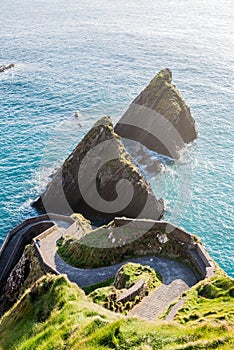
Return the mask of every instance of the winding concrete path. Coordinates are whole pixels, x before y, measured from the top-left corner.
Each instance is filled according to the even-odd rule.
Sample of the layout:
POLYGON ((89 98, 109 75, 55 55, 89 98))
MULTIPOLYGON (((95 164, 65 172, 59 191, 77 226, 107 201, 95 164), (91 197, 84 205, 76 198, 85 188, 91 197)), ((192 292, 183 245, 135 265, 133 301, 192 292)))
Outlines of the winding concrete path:
MULTIPOLYGON (((191 269, 186 265, 172 259, 155 256, 149 256, 130 259, 115 265, 93 269, 84 269, 72 267, 59 257, 57 253, 56 242, 63 235, 64 230, 61 226, 57 227, 55 226, 53 231, 40 241, 40 250, 47 264, 62 274, 66 274, 70 281, 74 282, 81 287, 94 284, 105 280, 114 277, 119 268, 128 261, 140 263, 143 265, 148 265, 153 268, 161 274, 163 279, 162 285, 142 300, 142 302, 137 305, 131 310, 130 315, 139 317, 143 319, 152 320, 156 318, 166 310, 172 302, 176 300, 181 294, 192 286, 197 283, 197 278, 191 269)), ((172 312, 168 316, 168 320, 174 317, 172 312)), ((80 236, 78 231, 77 238, 80 236)))
POLYGON ((51 227, 57 227, 62 230, 68 229, 74 222, 70 217, 56 214, 44 214, 37 217, 27 219, 17 226, 10 231, 6 237, 0 249, 0 292, 13 268, 17 263, 21 257, 23 252, 26 245, 31 243, 32 239, 44 232, 51 227))

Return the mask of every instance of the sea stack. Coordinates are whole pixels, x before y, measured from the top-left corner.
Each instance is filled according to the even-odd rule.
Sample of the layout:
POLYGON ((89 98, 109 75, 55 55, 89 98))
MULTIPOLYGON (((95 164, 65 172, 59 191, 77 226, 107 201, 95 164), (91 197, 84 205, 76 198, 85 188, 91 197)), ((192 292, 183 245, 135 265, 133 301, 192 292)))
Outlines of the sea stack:
POLYGON ((141 92, 131 104, 123 116, 119 121, 115 127, 115 132, 124 138, 137 141, 144 145, 149 149, 161 154, 175 159, 179 159, 179 152, 184 146, 184 144, 192 142, 198 136, 195 127, 195 121, 191 115, 189 107, 187 106, 179 92, 172 83, 172 73, 167 67, 158 73, 151 81, 147 87, 141 92))
POLYGON ((38 209, 63 214, 80 213, 93 222, 104 223, 110 221, 116 216, 126 216, 132 218, 151 218, 156 220, 161 218, 164 210, 163 201, 156 199, 150 187, 125 149, 120 138, 114 131, 110 117, 103 117, 98 121, 73 151, 53 177, 45 191, 33 205, 38 209))

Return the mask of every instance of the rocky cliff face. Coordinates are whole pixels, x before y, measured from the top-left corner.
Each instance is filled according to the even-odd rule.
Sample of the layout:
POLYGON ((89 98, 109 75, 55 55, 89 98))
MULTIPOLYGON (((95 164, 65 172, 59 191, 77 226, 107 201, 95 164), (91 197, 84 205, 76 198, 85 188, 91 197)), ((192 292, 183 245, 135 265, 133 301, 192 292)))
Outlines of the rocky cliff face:
POLYGON ((0 296, 0 316, 11 307, 24 292, 28 288, 34 283, 37 279, 46 274, 38 259, 35 249, 32 245, 27 245, 19 261, 12 270, 10 275, 8 278, 0 296))
POLYGON ((98 121, 65 161, 61 169, 59 169, 42 195, 34 204, 39 210, 44 209, 48 212, 54 212, 68 214, 75 212, 82 214, 93 221, 97 221, 104 222, 109 221, 116 216, 125 216, 133 218, 140 217, 160 219, 163 213, 163 203, 155 198, 149 185, 141 174, 122 144, 119 137, 114 132, 110 117, 104 117, 98 121))
POLYGON ((172 74, 170 70, 166 68, 159 72, 152 80, 149 84, 137 97, 132 103, 115 127, 115 132, 124 138, 131 139, 139 142, 152 150, 175 159, 179 157, 179 151, 183 148, 184 144, 193 141, 197 136, 194 119, 192 117, 189 109, 176 88, 172 83, 172 74))

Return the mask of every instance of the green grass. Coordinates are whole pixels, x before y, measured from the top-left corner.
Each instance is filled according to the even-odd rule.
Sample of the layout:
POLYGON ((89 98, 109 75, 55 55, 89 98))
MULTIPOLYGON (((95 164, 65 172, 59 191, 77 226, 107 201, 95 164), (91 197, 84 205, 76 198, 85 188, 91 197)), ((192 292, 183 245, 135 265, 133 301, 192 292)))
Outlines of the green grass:
POLYGON ((144 296, 157 287, 161 284, 161 276, 155 272, 156 271, 148 266, 142 266, 144 265, 129 262, 123 265, 118 271, 112 284, 106 284, 106 285, 93 290, 88 296, 94 302, 112 311, 127 314, 128 311, 132 309, 134 305, 141 301, 144 296), (132 300, 124 302, 117 301, 118 298, 125 290, 130 288, 140 279, 145 281, 144 291, 138 295, 132 300))
POLYGON ((121 267, 116 275, 115 282, 114 280, 114 285, 119 289, 125 288, 129 288, 131 287, 140 279, 144 280, 147 286, 147 292, 157 287, 161 284, 162 279, 161 275, 152 268, 136 263, 135 263, 130 262, 125 264, 121 267))
MULTIPOLYGON (((73 238, 66 238, 61 245, 58 246, 58 254, 69 264, 76 267, 85 268, 96 268, 115 264, 133 257, 154 254, 166 256, 175 258, 181 256, 181 248, 173 238, 173 235, 168 235, 168 241, 162 245, 158 240, 157 236, 159 232, 157 228, 152 228, 147 231, 144 226, 144 222, 142 228, 124 227, 114 227, 110 225, 101 227, 86 234, 85 236, 78 240, 73 238)), ((164 233, 163 231, 159 233, 164 233)))
POLYGON ((176 320, 184 324, 193 322, 199 322, 203 319, 208 320, 215 322, 221 322, 225 321, 230 322, 234 322, 234 280, 226 276, 215 276, 207 280, 202 281, 197 285, 190 289, 186 294, 187 295, 185 304, 179 311, 176 317, 176 320))
POLYGON ((86 295, 90 294, 90 293, 99 288, 106 287, 107 287, 113 284, 114 282, 114 278, 110 278, 106 280, 92 285, 89 285, 81 288, 84 290, 84 291, 86 295))
POLYGON ((92 322, 96 323, 97 316, 103 324, 118 319, 117 315, 111 313, 95 304, 89 302, 85 296, 83 291, 78 288, 75 284, 71 284, 64 276, 47 276, 37 281, 35 285, 23 295, 19 302, 15 304, 11 310, 2 317, 0 324, 0 349, 6 350, 21 349, 64 349, 67 341, 73 334, 92 322))
POLYGON ((110 286, 99 288, 90 293, 88 296, 92 301, 112 311, 118 312, 122 312, 125 310, 121 308, 122 304, 117 304, 116 300, 120 294, 121 294, 122 290, 117 290, 113 285, 111 286, 110 286))
MULTIPOLYGON (((187 322, 182 318, 183 324, 175 323, 165 323, 164 321, 148 322, 122 316, 111 312, 89 301, 83 292, 76 285, 71 283, 63 276, 47 276, 37 281, 35 285, 25 293, 9 312, 4 315, 0 322, 0 350, 38 350, 47 349, 96 350, 119 349, 144 350, 161 349, 165 350, 198 349, 220 349, 229 350, 234 348, 234 323, 232 317, 217 322, 209 317, 202 317, 197 323, 187 322)), ((200 297, 205 290, 207 300, 212 301, 216 300, 216 305, 212 303, 210 311, 219 306, 220 301, 223 307, 225 307, 223 298, 227 298, 227 302, 233 301, 232 293, 233 281, 228 278, 221 280, 213 280, 211 290, 207 292, 205 285, 199 284, 198 288, 200 297), (214 299, 213 287, 218 289, 214 299)), ((188 311, 184 311, 184 317, 188 311)), ((192 299, 196 301, 197 297, 192 299)), ((207 303, 207 312, 209 307, 207 303)))
POLYGON ((124 350, 133 349, 151 350, 149 349, 177 350, 185 349, 189 350, 194 349, 232 349, 232 345, 234 344, 233 331, 224 326, 217 326, 215 327, 208 324, 205 324, 190 328, 179 325, 165 324, 154 322, 154 323, 140 321, 135 319, 123 319, 112 323, 98 330, 85 339, 76 343, 74 349, 119 349, 124 350))

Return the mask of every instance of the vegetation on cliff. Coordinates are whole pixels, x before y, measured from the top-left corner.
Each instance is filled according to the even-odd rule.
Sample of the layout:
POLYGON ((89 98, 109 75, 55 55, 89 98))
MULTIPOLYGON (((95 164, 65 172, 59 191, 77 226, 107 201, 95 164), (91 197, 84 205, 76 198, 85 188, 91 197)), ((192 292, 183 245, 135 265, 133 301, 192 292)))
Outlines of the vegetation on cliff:
MULTIPOLYGON (((111 312, 89 301, 82 291, 75 285, 71 283, 63 276, 47 276, 37 281, 3 317, 0 322, 0 346, 1 350, 52 349, 90 350, 103 349, 134 349, 144 350, 161 349, 169 350, 182 349, 224 349, 229 350, 234 347, 234 315, 230 312, 228 318, 215 320, 204 313, 204 308, 196 320, 188 320, 184 317, 180 318, 183 312, 183 308, 177 318, 177 322, 168 323, 164 321, 148 322, 119 315, 111 312)), ((213 313, 217 310, 224 307, 224 294, 229 302, 233 301, 233 281, 227 277, 220 280, 220 277, 216 277, 202 286, 201 284, 193 290, 200 294, 205 293, 206 297, 212 294, 212 299, 208 299, 206 314, 208 310, 208 304, 213 300, 209 311, 213 313), (207 292, 205 285, 209 285, 211 281, 210 293, 207 292), (211 292, 215 286, 219 290, 218 294, 211 292)))
MULTIPOLYGON (((172 229, 170 233, 166 233, 166 226, 162 223, 157 223, 154 227, 151 222, 142 221, 137 228, 134 225, 128 226, 115 227, 114 222, 109 223, 109 225, 98 228, 88 233, 80 239, 76 239, 73 237, 67 237, 59 243, 58 251, 59 255, 69 264, 76 267, 85 268, 95 268, 105 266, 112 265, 133 257, 154 254, 172 257, 182 257, 181 250, 186 248, 185 244, 182 245, 172 229)), ((192 235, 188 235, 188 239, 187 244, 192 244, 198 239, 192 235)))
MULTIPOLYGON (((134 318, 128 318, 123 315, 153 289, 160 285, 160 277, 151 267, 130 263, 121 267, 114 280, 105 281, 100 285, 86 287, 86 294, 63 275, 57 276, 46 275, 32 246, 27 246, 22 257, 11 273, 4 290, 5 296, 11 303, 15 303, 9 311, 4 314, 0 321, 0 350, 52 349, 90 350, 97 349, 145 350, 160 349, 234 349, 234 281, 217 268, 215 276, 200 282, 183 295, 185 299, 183 306, 178 310, 173 322, 169 323, 159 319, 153 323, 134 318), (140 281, 139 294, 132 293, 131 298, 125 293, 127 289, 135 287, 140 281)), ((62 167, 53 177, 45 192, 35 204, 36 208, 69 214, 73 211, 82 212, 93 221, 99 217, 107 222, 117 215, 159 219, 163 213, 163 203, 155 198, 150 187, 125 149, 114 129, 109 116, 98 121, 65 161, 62 167), (130 182, 134 190, 131 202, 121 210, 111 211, 100 210, 85 201, 84 194, 89 193, 89 198, 93 198, 94 193, 90 178, 95 180, 100 200, 104 199, 109 206, 121 194, 123 200, 127 193, 121 179, 130 182), (115 156, 99 166, 106 149, 110 152, 110 143, 105 147, 105 141, 113 141, 115 156), (77 176, 81 168, 85 169, 82 179, 86 186, 83 194, 77 176), (101 145, 96 154, 90 156, 89 152, 101 145), (148 209, 142 212, 148 200, 148 209)), ((184 233, 183 240, 178 239, 179 232, 173 236, 160 229, 139 230, 134 227, 115 227, 113 222, 93 231, 91 223, 78 214, 74 214, 75 223, 70 230, 70 235, 78 226, 81 233, 79 239, 69 238, 61 239, 58 245, 58 253, 70 264, 79 267, 92 268, 110 265, 138 255, 161 254, 173 257, 183 257, 182 251, 195 244, 197 238, 184 233)), ((133 122, 133 134, 139 136, 138 140, 157 152, 176 158, 185 141, 190 142, 196 138, 195 124, 188 108, 176 88, 171 84, 172 76, 168 69, 163 69, 135 100, 126 113, 127 117, 136 114, 131 111, 143 111, 139 106, 154 111, 153 115, 168 121, 171 127, 165 129, 158 127, 158 132, 164 134, 164 141, 170 140, 171 149, 161 141, 156 142, 144 133, 138 134, 133 122), (174 139, 174 129, 181 135, 178 139, 174 139)), ((130 137, 132 131, 124 126, 124 118, 115 126, 120 135, 130 137)), ((143 120, 145 131, 151 131, 152 119, 147 127, 147 120, 143 120)), ((170 312, 170 307, 164 315, 170 312)))
POLYGON ((230 322, 234 325, 234 280, 224 275, 218 276, 217 275, 207 280, 204 280, 190 289, 186 294, 186 300, 183 306, 180 310, 175 319, 179 322, 184 324, 201 322, 201 320, 211 321, 215 323, 226 322, 230 322))
POLYGON ((160 285, 161 283, 162 278, 160 274, 156 272, 153 268, 136 263, 129 262, 129 263, 124 264, 119 270, 116 275, 114 283, 115 287, 119 289, 126 288, 130 288, 140 279, 144 280, 146 284, 147 293, 148 293, 153 289, 160 285))

